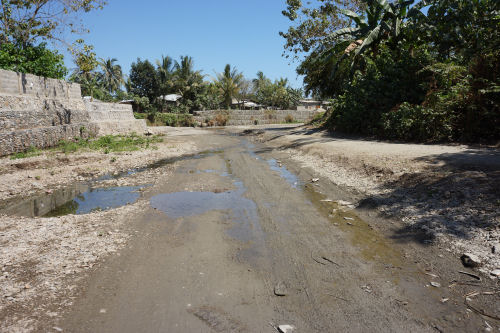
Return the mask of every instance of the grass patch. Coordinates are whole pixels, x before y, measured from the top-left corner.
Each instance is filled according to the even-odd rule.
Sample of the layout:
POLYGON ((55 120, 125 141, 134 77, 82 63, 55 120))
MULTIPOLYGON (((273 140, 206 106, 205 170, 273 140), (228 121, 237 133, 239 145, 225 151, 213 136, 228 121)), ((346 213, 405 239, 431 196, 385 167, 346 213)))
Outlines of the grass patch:
POLYGON ((27 149, 27 150, 23 152, 19 152, 12 155, 11 155, 10 159, 12 160, 25 158, 37 156, 41 154, 42 152, 42 151, 32 146, 27 149))
POLYGON ((111 152, 136 151, 142 149, 158 149, 154 144, 156 143, 163 142, 163 140, 160 136, 144 137, 133 134, 125 136, 121 135, 109 135, 94 139, 88 139, 76 138, 73 140, 61 140, 58 148, 65 153, 71 153, 83 149, 101 151, 107 154, 111 152))

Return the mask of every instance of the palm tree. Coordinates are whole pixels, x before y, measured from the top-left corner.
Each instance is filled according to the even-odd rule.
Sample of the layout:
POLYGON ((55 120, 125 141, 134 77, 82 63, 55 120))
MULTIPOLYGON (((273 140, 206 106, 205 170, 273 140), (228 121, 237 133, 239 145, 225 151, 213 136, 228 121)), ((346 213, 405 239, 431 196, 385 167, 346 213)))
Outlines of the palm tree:
POLYGON ((255 91, 257 92, 261 91, 264 87, 270 84, 271 82, 264 74, 262 71, 258 71, 260 72, 257 72, 256 78, 251 81, 253 82, 255 91))
POLYGON ((204 75, 201 74, 201 71, 194 71, 194 63, 192 58, 188 56, 180 56, 180 62, 175 61, 174 68, 174 85, 176 89, 180 95, 184 95, 184 93, 190 90, 193 85, 201 85, 204 75))
POLYGON ((101 58, 98 63, 102 70, 102 82, 106 90, 111 94, 116 91, 120 89, 120 88, 124 82, 122 70, 120 65, 116 64, 117 60, 116 58, 111 58, 105 59, 101 58))
POLYGON ((160 94, 162 97, 162 109, 166 108, 165 107, 165 101, 164 96, 170 92, 173 86, 174 63, 172 58, 168 56, 162 56, 161 60, 156 60, 160 89, 160 94))
POLYGON ((224 72, 217 74, 216 82, 223 99, 224 106, 229 109, 231 106, 233 98, 239 97, 240 87, 244 80, 244 75, 240 72, 238 72, 236 68, 231 69, 231 65, 227 64, 225 67, 224 72))

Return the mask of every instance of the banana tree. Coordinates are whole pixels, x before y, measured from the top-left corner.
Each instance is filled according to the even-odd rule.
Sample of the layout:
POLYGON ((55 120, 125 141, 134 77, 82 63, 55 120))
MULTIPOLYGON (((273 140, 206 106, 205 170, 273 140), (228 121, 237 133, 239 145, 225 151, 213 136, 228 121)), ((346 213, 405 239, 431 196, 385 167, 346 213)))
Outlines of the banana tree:
POLYGON ((360 15, 349 10, 343 10, 341 13, 350 18, 356 26, 336 30, 326 37, 325 42, 337 44, 341 42, 350 41, 349 45, 345 50, 344 54, 339 58, 338 62, 342 61, 349 56, 352 51, 354 51, 354 55, 351 67, 353 70, 358 56, 365 52, 369 47, 375 51, 378 44, 383 40, 391 39, 396 40, 400 37, 402 27, 410 20, 422 14, 416 5, 412 7, 415 0, 399 0, 391 4, 386 0, 365 0, 366 8, 364 15, 360 15))

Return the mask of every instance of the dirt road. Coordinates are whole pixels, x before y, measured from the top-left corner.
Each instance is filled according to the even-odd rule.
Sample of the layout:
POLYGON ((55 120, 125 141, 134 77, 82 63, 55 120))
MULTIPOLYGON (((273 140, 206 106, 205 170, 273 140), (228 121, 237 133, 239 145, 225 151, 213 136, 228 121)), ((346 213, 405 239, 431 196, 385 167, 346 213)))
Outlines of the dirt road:
MULTIPOLYGON (((389 238, 391 227, 377 228, 381 224, 394 222, 381 218, 371 209, 354 209, 347 201, 352 195, 340 187, 324 180, 310 181, 317 176, 312 170, 300 167, 289 156, 264 145, 251 143, 246 137, 221 131, 193 138, 201 153, 177 161, 172 174, 144 191, 142 200, 149 204, 125 217, 125 223, 135 235, 119 255, 111 256, 92 272, 61 319, 41 326, 46 331, 83 332, 275 332, 273 326, 288 324, 296 327, 296 332, 431 332, 482 331, 491 325, 496 330, 494 319, 479 316, 465 306, 463 296, 470 288, 483 290, 486 285, 470 287, 460 283, 449 287, 458 270, 463 270, 451 255, 420 244, 395 242, 389 238)), ((494 307, 498 298, 482 304, 483 308, 494 307)))

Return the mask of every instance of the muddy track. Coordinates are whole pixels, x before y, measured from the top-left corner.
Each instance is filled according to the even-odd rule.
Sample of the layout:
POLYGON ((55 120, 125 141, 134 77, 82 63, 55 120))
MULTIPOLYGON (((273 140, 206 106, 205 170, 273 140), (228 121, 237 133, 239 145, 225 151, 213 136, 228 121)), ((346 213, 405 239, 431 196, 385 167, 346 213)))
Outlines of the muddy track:
MULTIPOLYGON (((310 170, 302 169, 276 151, 251 144, 245 137, 218 132, 195 139, 198 147, 206 152, 176 162, 174 174, 143 192, 150 204, 138 214, 129 216, 128 222, 138 233, 118 256, 111 257, 90 275, 74 304, 56 325, 67 332, 274 332, 273 324, 288 324, 296 326, 298 332, 380 331, 384 332, 477 331, 484 329, 484 318, 473 313, 463 303, 463 295, 475 287, 459 286, 448 288, 451 278, 436 277, 436 272, 449 273, 460 269, 445 256, 438 257, 443 267, 437 268, 432 260, 434 249, 422 249, 413 244, 396 244, 378 224, 390 222, 375 216, 370 210, 357 210, 337 201, 349 199, 349 192, 330 183, 308 181, 314 176, 310 170), (430 281, 439 281, 442 286, 438 288, 430 286, 430 281)), ((479 305, 485 309, 498 303, 494 300, 479 305)))

